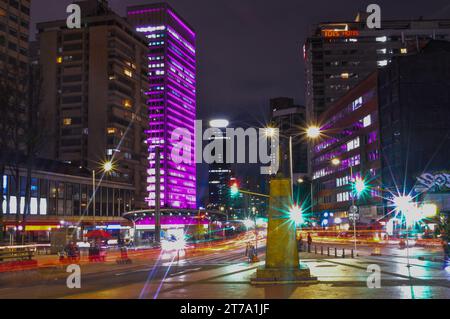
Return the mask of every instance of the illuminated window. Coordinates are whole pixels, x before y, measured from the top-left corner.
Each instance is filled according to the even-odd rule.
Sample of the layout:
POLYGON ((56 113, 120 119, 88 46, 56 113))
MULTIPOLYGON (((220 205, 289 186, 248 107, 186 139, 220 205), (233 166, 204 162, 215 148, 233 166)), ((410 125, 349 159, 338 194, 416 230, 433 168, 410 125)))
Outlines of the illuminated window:
POLYGON ((350 151, 359 147, 360 145, 360 141, 359 137, 347 143, 347 151, 350 151))
POLYGON ((377 37, 376 40, 378 42, 387 42, 387 37, 385 36, 381 36, 383 37, 377 37))
POLYGON ((108 128, 107 131, 108 134, 115 134, 116 132, 116 128, 108 128))
POLYGON ((132 104, 130 100, 126 99, 123 101, 123 106, 126 108, 131 108, 132 106, 132 104))
POLYGON ((72 124, 72 119, 70 118, 64 118, 63 121, 63 125, 68 126, 72 124))
POLYGON ((63 58, 60 56, 58 56, 56 61, 59 65, 60 64, 63 62, 63 58))
POLYGON ((371 119, 371 115, 367 115, 369 116, 364 117, 363 122, 363 126, 366 127, 370 126, 372 123, 371 119))
POLYGON ((342 79, 348 79, 349 77, 349 73, 342 73, 341 76, 342 79))
POLYGON ((401 48, 400 50, 401 54, 407 54, 408 53, 408 49, 406 48, 401 48))
POLYGON ((360 108, 363 104, 363 97, 359 97, 359 98, 352 102, 352 110, 354 111, 360 108))
POLYGON ((337 196, 337 202, 342 202, 349 201, 350 199, 350 194, 349 192, 345 192, 343 193, 338 193, 337 196))
POLYGON ((383 67, 388 65, 388 60, 380 60, 382 61, 378 61, 377 64, 378 66, 383 67))
POLYGON ((132 77, 132 75, 133 75, 131 71, 127 69, 124 69, 124 74, 128 76, 128 77, 132 77))

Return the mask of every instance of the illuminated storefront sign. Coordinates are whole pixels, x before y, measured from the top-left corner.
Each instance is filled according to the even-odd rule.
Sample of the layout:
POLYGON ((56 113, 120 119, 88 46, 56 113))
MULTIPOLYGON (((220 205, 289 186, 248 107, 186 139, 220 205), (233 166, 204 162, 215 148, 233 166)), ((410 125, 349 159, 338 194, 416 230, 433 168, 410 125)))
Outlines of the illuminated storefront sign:
POLYGON ((420 193, 429 191, 434 192, 450 192, 450 172, 441 172, 437 173, 425 173, 418 177, 417 178, 417 184, 415 188, 415 191, 420 193))
POLYGON ((322 35, 327 38, 333 38, 344 37, 348 38, 351 37, 358 37, 360 33, 356 30, 322 30, 322 35))

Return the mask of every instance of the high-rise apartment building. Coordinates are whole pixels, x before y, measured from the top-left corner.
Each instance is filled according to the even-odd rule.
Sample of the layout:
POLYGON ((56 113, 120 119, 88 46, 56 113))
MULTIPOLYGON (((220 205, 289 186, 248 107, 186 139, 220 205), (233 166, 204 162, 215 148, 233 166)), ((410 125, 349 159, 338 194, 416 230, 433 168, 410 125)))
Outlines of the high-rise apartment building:
POLYGON ((44 145, 41 156, 62 161, 93 170, 100 175, 102 162, 113 160, 114 166, 111 179, 131 184, 136 188, 131 208, 146 208, 146 185, 148 162, 148 155, 145 143, 148 126, 148 113, 146 92, 148 88, 147 43, 125 20, 110 10, 106 1, 89 0, 77 3, 81 6, 82 18, 82 28, 68 29, 65 20, 38 23, 39 60, 42 72, 42 96, 41 111, 47 119, 45 128, 48 139, 44 145))
POLYGON ((148 121, 149 125, 147 140, 149 152, 148 202, 150 207, 156 207, 156 162, 155 158, 156 148, 160 148, 160 208, 175 208, 196 209, 196 175, 195 152, 196 85, 196 55, 195 42, 196 36, 192 27, 166 3, 159 3, 128 7, 128 19, 137 31, 147 38, 147 43, 149 50, 147 63, 149 67, 148 79, 150 84, 147 88, 149 115, 148 121), (190 134, 191 140, 186 147, 191 149, 190 161, 186 159, 180 163, 171 156, 172 150, 176 141, 172 141, 172 133, 177 129, 183 129, 190 134))
POLYGON ((3 153, 8 149, 13 152, 25 152, 27 148, 24 133, 27 124, 29 105, 31 92, 28 88, 30 79, 28 75, 29 67, 29 42, 30 0, 24 0, 20 1, 12 0, 7 1, 1 0, 0 3, 0 84, 2 92, 0 128, 4 135, 0 137, 0 143, 3 153))
POLYGON ((28 68, 29 35, 30 17, 30 0, 0 0, 0 70, 3 71, 6 67, 10 73, 15 72, 13 73, 21 72, 25 74, 28 68))
POLYGON ((378 68, 383 68, 389 64, 393 56, 410 54, 422 47, 431 39, 442 40, 450 40, 450 20, 416 20, 394 21, 382 21, 381 29, 369 29, 366 24, 366 20, 359 15, 355 21, 330 22, 322 23, 314 26, 304 46, 304 56, 306 63, 306 98, 307 116, 310 121, 316 119, 331 105, 358 83, 378 68))

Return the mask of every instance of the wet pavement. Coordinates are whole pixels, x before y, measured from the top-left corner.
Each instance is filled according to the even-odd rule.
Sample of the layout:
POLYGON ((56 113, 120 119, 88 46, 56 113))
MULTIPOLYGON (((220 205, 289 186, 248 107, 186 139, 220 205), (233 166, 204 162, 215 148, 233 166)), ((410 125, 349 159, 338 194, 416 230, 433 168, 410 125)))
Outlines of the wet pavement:
POLYGON ((209 298, 218 299, 258 299, 262 298, 279 299, 362 299, 395 299, 450 298, 450 268, 443 263, 419 259, 420 255, 439 256, 441 251, 427 248, 411 248, 408 255, 406 251, 393 247, 383 247, 380 256, 371 256, 372 247, 358 247, 359 257, 355 259, 329 256, 304 252, 300 254, 303 263, 310 267, 312 275, 318 277, 318 282, 309 284, 253 286, 250 282, 251 277, 255 275, 256 268, 264 265, 264 247, 260 247, 259 254, 261 262, 249 265, 244 254, 244 248, 240 248, 212 251, 206 254, 178 258, 178 254, 169 251, 161 255, 159 259, 140 260, 131 265, 120 265, 106 264, 82 266, 81 289, 69 289, 66 285, 67 274, 60 270, 42 279, 31 279, 20 284, 0 285, 0 298, 115 298, 119 299, 138 298, 154 299, 158 298, 195 299, 209 298), (367 283, 368 277, 372 274, 367 268, 372 265, 379 265, 381 272, 381 288, 369 289, 367 283))

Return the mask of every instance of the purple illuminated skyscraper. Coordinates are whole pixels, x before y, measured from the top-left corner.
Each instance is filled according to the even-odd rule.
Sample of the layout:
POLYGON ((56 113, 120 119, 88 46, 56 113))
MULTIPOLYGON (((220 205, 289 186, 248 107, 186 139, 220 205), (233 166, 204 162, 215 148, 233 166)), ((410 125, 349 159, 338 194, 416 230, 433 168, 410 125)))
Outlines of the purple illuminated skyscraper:
POLYGON ((161 208, 173 208, 196 209, 196 175, 195 152, 196 85, 196 68, 195 31, 166 3, 152 4, 128 7, 127 12, 129 22, 135 27, 136 31, 143 34, 148 39, 149 49, 148 57, 150 86, 148 91, 149 123, 148 140, 149 152, 148 189, 149 194, 148 201, 150 207, 155 207, 156 190, 155 175, 155 148, 160 146, 161 154, 161 208), (171 157, 171 152, 173 145, 171 139, 172 131, 177 128, 185 128, 192 134, 191 151, 191 163, 176 164, 171 157))

